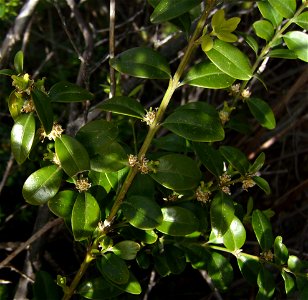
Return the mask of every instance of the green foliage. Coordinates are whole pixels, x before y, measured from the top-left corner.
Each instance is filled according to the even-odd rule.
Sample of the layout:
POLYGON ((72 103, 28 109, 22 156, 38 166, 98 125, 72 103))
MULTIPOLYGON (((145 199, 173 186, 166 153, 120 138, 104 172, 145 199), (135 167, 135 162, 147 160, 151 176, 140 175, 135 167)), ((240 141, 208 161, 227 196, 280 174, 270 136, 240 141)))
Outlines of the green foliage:
MULTIPOLYGON (((305 264, 298 258, 291 255, 281 236, 275 237, 270 220, 271 210, 262 210, 262 201, 257 201, 254 209, 252 197, 239 196, 253 193, 252 186, 258 186, 257 191, 270 196, 270 184, 261 176, 266 156, 262 151, 252 162, 233 140, 233 128, 248 127, 252 122, 269 130, 275 129, 276 120, 269 103, 258 96, 250 96, 254 78, 260 77, 258 70, 264 60, 270 57, 283 57, 307 62, 307 34, 299 30, 288 30, 291 24, 307 30, 307 13, 304 9, 307 1, 297 8, 295 0, 278 1, 270 0, 256 3, 261 18, 252 23, 246 33, 241 34, 250 48, 244 47, 236 29, 241 21, 240 17, 225 18, 227 11, 214 1, 206 1, 206 10, 199 15, 200 1, 150 0, 152 12, 150 19, 155 25, 173 22, 189 36, 187 47, 177 67, 169 63, 164 55, 149 47, 133 47, 124 51, 109 61, 111 68, 123 75, 120 82, 132 76, 142 80, 140 91, 152 80, 159 80, 155 84, 165 91, 158 108, 148 108, 154 94, 147 90, 147 104, 138 99, 139 86, 130 96, 118 88, 116 95, 90 108, 103 118, 87 120, 77 128, 74 136, 69 132, 65 134, 58 122, 61 118, 59 111, 65 105, 74 105, 80 101, 86 108, 90 100, 95 101, 97 95, 75 84, 60 80, 48 90, 45 86, 45 79, 36 80, 24 71, 24 55, 20 50, 13 59, 14 70, 6 69, 0 71, 0 75, 11 76, 13 90, 8 97, 8 108, 14 123, 11 132, 11 149, 17 163, 21 165, 29 159, 38 161, 40 167, 27 178, 22 189, 23 198, 31 205, 47 204, 51 212, 64 220, 75 241, 84 246, 85 258, 71 286, 66 286, 66 279, 62 276, 57 282, 63 289, 63 299, 68 300, 75 293, 87 299, 110 299, 125 293, 140 295, 143 289, 135 272, 137 265, 144 270, 152 266, 162 276, 183 273, 187 264, 196 269, 206 270, 215 288, 222 292, 228 291, 234 276, 235 261, 244 278, 259 289, 255 299, 272 299, 276 288, 275 278, 271 268, 283 279, 286 296, 297 291, 302 298, 307 294, 307 276, 305 264), (177 91, 196 88, 202 89, 227 91, 224 102, 217 105, 201 98, 177 101, 177 91), (260 254, 245 252, 250 230, 254 233, 253 237, 260 254), (188 29, 193 12, 200 17, 193 33, 188 29), (88 267, 90 276, 84 276, 88 267), (216 11, 210 21, 211 11, 216 11), (194 55, 202 55, 193 61, 194 55)), ((33 287, 34 299, 58 299, 59 290, 48 273, 39 272, 33 287)))

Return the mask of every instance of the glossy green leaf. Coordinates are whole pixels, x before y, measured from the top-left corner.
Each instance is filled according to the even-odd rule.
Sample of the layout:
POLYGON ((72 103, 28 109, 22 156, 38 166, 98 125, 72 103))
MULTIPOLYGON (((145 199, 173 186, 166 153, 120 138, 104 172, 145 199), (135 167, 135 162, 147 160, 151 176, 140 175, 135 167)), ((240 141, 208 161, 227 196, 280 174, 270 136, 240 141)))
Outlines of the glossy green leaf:
POLYGON ((4 75, 9 76, 16 75, 16 72, 14 70, 8 69, 1 69, 0 71, 0 75, 4 75))
POLYGON ((222 192, 218 192, 215 196, 211 203, 210 212, 210 217, 212 229, 216 236, 218 236, 222 237, 229 229, 231 224, 235 217, 234 214, 234 208, 232 199, 229 196, 222 192))
POLYGON ((234 251, 234 250, 239 249, 244 245, 246 238, 246 232, 244 227, 242 223, 235 215, 229 227, 223 236, 223 242, 227 249, 234 251))
POLYGON ((207 270, 207 264, 210 259, 211 255, 211 254, 205 247, 198 243, 187 243, 189 244, 184 244, 187 261, 191 263, 192 267, 195 269, 203 269, 207 270))
POLYGON ((284 264, 287 262, 289 254, 288 251, 287 247, 282 243, 282 238, 281 236, 277 236, 275 239, 274 244, 274 251, 275 261, 279 264, 284 264))
POLYGON ((87 279, 83 282, 81 284, 78 288, 77 293, 87 299, 92 299, 101 300, 113 298, 118 296, 123 293, 123 290, 122 290, 111 284, 102 277, 96 277, 98 278, 93 278, 87 279))
POLYGON ((156 229, 161 232, 169 235, 176 236, 184 236, 193 232, 199 229, 199 221, 197 217, 189 210, 178 206, 172 206, 168 207, 162 207, 163 221, 156 229))
POLYGON ((219 177, 223 172, 224 165, 224 161, 222 156, 218 150, 217 150, 212 146, 206 143, 193 143, 193 146, 195 150, 197 155, 202 163, 211 173, 217 177, 219 177))
POLYGON ((201 0, 161 0, 155 8, 150 18, 151 22, 155 23, 159 23, 167 21, 177 17, 187 12, 196 6, 200 3, 201 3, 201 0))
POLYGON ((136 100, 129 97, 122 96, 118 96, 106 100, 102 103, 96 106, 96 107, 105 111, 109 111, 115 113, 137 118, 142 119, 145 114, 145 111, 142 105, 136 100))
POLYGON ((76 241, 81 241, 86 239, 92 235, 97 226, 100 219, 100 208, 95 198, 91 194, 86 192, 87 193, 82 193, 78 195, 75 202, 73 207, 71 219, 72 227, 73 234, 76 241))
POLYGON ((122 259, 127 260, 131 260, 135 259, 137 254, 140 249, 140 245, 134 241, 126 240, 124 241, 122 241, 114 245, 110 250, 111 251, 122 259))
POLYGON ((155 183, 152 178, 148 175, 142 174, 137 174, 134 180, 127 193, 128 198, 129 197, 135 195, 139 195, 143 196, 143 195, 147 194, 147 196, 153 198, 154 200, 155 190, 155 183))
POLYGON ((237 48, 229 43, 219 40, 215 40, 213 47, 210 51, 206 52, 206 54, 211 61, 222 71, 228 75, 234 78, 244 80, 249 80, 252 76, 252 72, 249 60, 247 56, 237 48))
POLYGON ((299 15, 294 19, 293 18, 293 22, 300 26, 301 27, 306 30, 308 30, 308 11, 305 11, 299 15))
POLYGON ((116 284, 122 285, 128 283, 129 279, 129 271, 127 266, 124 260, 123 260, 113 253, 109 252, 110 253, 105 253, 103 256, 98 258, 96 262, 97 267, 98 269, 105 278, 109 281, 116 284))
POLYGON ((189 157, 179 154, 169 154, 164 156, 163 156, 158 159, 158 166, 155 172, 150 174, 153 179, 165 187, 174 190, 178 191, 191 189, 197 187, 201 178, 201 173, 195 161, 189 157))
POLYGON ((284 270, 282 270, 281 273, 282 276, 284 281, 286 295, 290 295, 292 292, 296 290, 296 285, 295 281, 293 277, 290 273, 288 273, 284 270))
POLYGON ((270 21, 275 28, 279 26, 281 23, 283 19, 282 15, 275 9, 271 6, 269 2, 265 1, 259 1, 258 0, 257 5, 264 19, 266 19, 270 21))
POLYGON ((262 211, 261 211, 257 209, 253 211, 252 216, 252 226, 257 239, 259 244, 263 251, 269 250, 273 245, 274 240, 272 231, 272 227, 270 222, 269 220, 262 211))
POLYGON ((150 48, 138 47, 136 48, 132 48, 120 54, 116 57, 110 60, 110 65, 119 72, 127 74, 136 77, 151 79, 170 79, 170 70, 169 65, 166 59, 161 55, 157 52, 150 48))
POLYGON ((31 150, 33 143, 35 135, 35 119, 32 113, 28 114, 23 114, 19 116, 16 120, 14 125, 11 131, 11 149, 14 156, 18 164, 22 164, 27 158, 31 150))
POLYGON ((283 37, 284 40, 287 45, 287 47, 291 50, 296 54, 298 58, 306 62, 308 62, 308 50, 307 52, 308 46, 308 34, 300 31, 291 31, 286 33, 283 37))
POLYGON ((288 259, 288 260, 287 264, 289 269, 293 272, 300 272, 302 268, 302 263, 300 259, 296 256, 294 255, 290 255, 288 259))
POLYGON ((85 125, 78 131, 76 135, 76 139, 85 147, 90 155, 92 155, 100 152, 102 148, 114 142, 118 135, 119 131, 117 126, 115 123, 104 120, 96 120, 91 122, 90 122, 85 125))
POLYGON ((186 266, 186 260, 184 251, 173 245, 165 245, 163 254, 166 256, 166 260, 169 268, 172 274, 181 274, 184 270, 186 266))
POLYGON ((277 0, 268 0, 268 1, 273 8, 277 11, 285 18, 290 18, 294 15, 296 8, 296 0, 283 0, 285 1, 277 0))
POLYGON ((60 299, 61 297, 61 289, 55 282, 53 277, 48 273, 44 271, 39 271, 35 273, 35 281, 33 285, 33 294, 35 299, 40 300, 38 299, 51 300, 60 299))
POLYGON ((151 198, 143 196, 139 196, 135 195, 137 196, 132 196, 122 203, 122 206, 121 206, 123 214, 130 224, 137 228, 142 229, 152 229, 158 226, 162 222, 163 218, 162 213, 158 204, 151 198))
POLYGON ((253 164, 250 166, 249 171, 249 172, 253 174, 257 172, 261 169, 264 164, 265 160, 265 156, 264 152, 261 152, 255 160, 253 164))
POLYGON ((155 231, 153 230, 143 230, 132 226, 127 226, 129 227, 123 228, 120 231, 121 236, 125 237, 123 238, 128 238, 132 240, 133 240, 147 244, 152 244, 156 242, 158 238, 158 237, 155 231))
POLYGON ((271 189, 268 183, 264 178, 257 176, 253 176, 252 178, 255 183, 268 195, 271 193, 271 189))
POLYGON ((239 150, 239 149, 232 146, 222 146, 218 149, 223 156, 233 167, 235 169, 240 172, 241 175, 245 175, 249 170, 250 166, 250 164, 245 154, 239 150))
POLYGON ((162 125, 174 133, 186 139, 198 142, 208 142, 219 141, 224 139, 224 131, 220 121, 218 113, 215 108, 208 104, 204 102, 196 102, 192 103, 189 103, 178 108, 170 115, 166 118, 162 125))
POLYGON ((68 219, 71 217, 72 211, 75 201, 77 197, 77 193, 71 190, 66 190, 60 192, 56 194, 57 195, 48 201, 48 206, 51 211, 56 215, 61 218, 68 219))
POLYGON ((258 52, 259 46, 257 41, 250 35, 244 34, 246 33, 241 33, 241 34, 243 37, 245 41, 248 45, 255 53, 256 55, 258 52))
POLYGON ((268 21, 266 20, 259 20, 253 23, 253 28, 257 36, 267 41, 267 42, 271 40, 274 34, 274 28, 272 24, 268 21))
POLYGON ((75 84, 69 82, 63 81, 61 81, 52 86, 49 92, 49 96, 52 102, 79 102, 93 99, 94 95, 81 87, 75 84))
POLYGON ((125 292, 130 294, 137 295, 141 294, 142 291, 140 283, 138 281, 131 271, 130 273, 129 271, 129 279, 127 283, 125 284, 115 284, 113 281, 112 284, 114 285, 125 292))
POLYGON ((216 65, 209 61, 204 61, 197 64, 191 68, 183 80, 182 84, 187 84, 192 86, 196 86, 206 88, 217 89, 226 88, 230 86, 234 83, 235 79, 231 77, 218 68, 216 65))
POLYGON ((259 288, 258 295, 256 299, 266 299, 271 299, 275 291, 275 288, 276 286, 272 272, 262 266, 259 272, 257 279, 257 283, 259 288))
POLYGON ((292 51, 288 49, 282 48, 275 48, 277 49, 272 49, 268 52, 267 56, 270 57, 275 58, 292 59, 297 59, 297 55, 292 51))
POLYGON ((274 114, 272 110, 268 104, 264 101, 258 98, 249 98, 247 101, 248 106, 250 111, 260 124, 264 127, 268 129, 273 129, 276 127, 276 123, 274 114))
POLYGON ((33 205, 40 205, 45 203, 56 195, 60 187, 62 179, 63 172, 58 166, 54 165, 50 165, 42 168, 36 171, 29 176, 25 182, 23 186, 22 192, 23 196, 27 202, 33 205))
POLYGON ((167 259, 165 254, 164 256, 164 253, 158 253, 158 254, 153 256, 155 272, 156 271, 160 276, 164 277, 171 274, 171 271, 168 265, 167 259))
POLYGON ((257 279, 260 269, 261 265, 258 260, 253 259, 248 256, 242 254, 237 257, 238 266, 244 278, 252 285, 256 285, 257 283, 257 279))
POLYGON ((127 159, 128 157, 125 151, 122 146, 118 143, 114 142, 104 147, 91 158, 90 163, 91 169, 95 171, 102 172, 112 172, 117 171, 124 168, 127 164, 127 159))
POLYGON ((11 115, 14 120, 15 121, 22 113, 22 108, 24 104, 24 101, 22 97, 22 94, 19 93, 14 90, 10 95, 8 101, 8 107, 11 115))
POLYGON ((38 89, 33 89, 31 93, 32 99, 38 116, 41 122, 46 133, 47 134, 49 134, 52 129, 53 125, 53 113, 50 101, 50 99, 47 94, 38 89))
POLYGON ((17 73, 19 74, 23 72, 24 58, 23 52, 22 51, 18 51, 15 56, 14 59, 14 67, 17 73))
POLYGON ((185 139, 184 138, 172 133, 168 133, 168 134, 157 138, 153 140, 153 144, 158 148, 161 150, 164 150, 172 152, 185 152, 187 149, 187 143, 185 139))
POLYGON ((212 252, 211 257, 208 263, 208 275, 211 277, 212 281, 217 289, 221 291, 225 291, 229 288, 231 283, 233 279, 233 269, 231 265, 227 259, 222 255, 216 252, 212 252))
POLYGON ((86 150, 83 145, 74 138, 67 135, 63 135, 59 138, 56 138, 55 145, 55 150, 58 157, 61 163, 61 166, 66 173, 70 176, 74 176, 79 173, 90 169, 90 163, 89 156, 86 150))

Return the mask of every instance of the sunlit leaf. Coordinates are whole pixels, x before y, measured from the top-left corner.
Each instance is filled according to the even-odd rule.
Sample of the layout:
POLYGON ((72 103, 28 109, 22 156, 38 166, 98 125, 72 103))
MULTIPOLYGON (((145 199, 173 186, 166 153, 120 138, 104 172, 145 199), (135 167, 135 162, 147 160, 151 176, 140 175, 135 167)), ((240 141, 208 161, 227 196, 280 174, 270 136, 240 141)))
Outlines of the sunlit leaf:
POLYGON ((275 9, 266 1, 259 1, 258 0, 257 5, 263 17, 264 18, 270 21, 275 28, 279 26, 281 23, 283 19, 282 15, 275 9))
POLYGON ((246 238, 246 232, 244 227, 241 221, 236 217, 234 217, 229 227, 223 236, 223 242, 227 249, 231 250, 232 251, 239 249, 244 245, 246 238))
POLYGON ((60 192, 56 194, 57 195, 48 201, 48 206, 51 211, 56 215, 65 219, 67 219, 71 217, 72 210, 76 199, 77 197, 77 193, 71 190, 66 190, 60 192))
POLYGON ((14 59, 14 67, 17 73, 19 73, 19 74, 23 72, 24 58, 23 52, 22 51, 18 51, 15 56, 14 59))
POLYGON ((301 27, 306 30, 308 30, 308 11, 305 11, 299 15, 294 19, 293 18, 294 23, 295 23, 301 27))
POLYGON ((268 1, 273 8, 277 11, 285 18, 290 18, 294 15, 296 8, 296 0, 286 0, 280 1, 282 0, 268 0, 268 1))
POLYGON ((254 30, 257 36, 267 41, 267 42, 270 41, 274 34, 274 28, 272 24, 269 21, 265 20, 259 20, 255 22, 254 21, 253 26, 254 30))
POLYGON ((308 46, 308 34, 300 31, 288 31, 283 37, 284 40, 287 45, 287 47, 291 50, 296 54, 298 58, 306 62, 308 62, 308 50, 307 52, 308 46))

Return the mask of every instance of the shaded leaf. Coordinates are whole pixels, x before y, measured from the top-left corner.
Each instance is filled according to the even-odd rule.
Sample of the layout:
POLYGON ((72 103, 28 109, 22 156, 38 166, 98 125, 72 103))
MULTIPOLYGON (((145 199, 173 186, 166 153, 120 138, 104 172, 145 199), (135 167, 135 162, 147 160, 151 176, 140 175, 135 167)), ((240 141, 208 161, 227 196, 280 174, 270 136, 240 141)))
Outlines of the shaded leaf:
POLYGON ((264 18, 270 21, 275 28, 277 28, 281 23, 283 19, 282 15, 275 9, 266 1, 259 1, 258 0, 257 5, 263 17, 264 18))
POLYGON ((286 295, 290 295, 292 292, 296 290, 296 285, 295 281, 293 277, 290 273, 288 273, 284 270, 282 270, 281 273, 282 276, 284 281, 286 295))
POLYGON ((267 56, 274 58, 292 59, 297 59, 297 55, 292 51, 288 49, 282 48, 275 48, 277 49, 272 49, 268 52, 267 56))
POLYGON ((274 35, 274 28, 272 24, 269 21, 265 20, 259 20, 255 22, 254 21, 253 26, 254 30, 257 36, 267 41, 268 42, 271 40, 274 35))
POLYGON ((238 266, 244 278, 252 285, 256 285, 257 283, 257 279, 261 266, 261 265, 258 260, 253 259, 248 256, 244 255, 246 254, 242 254, 237 257, 238 266))
POLYGON ((14 70, 8 69, 3 69, 1 70, 0 71, 0 75, 4 75, 9 76, 16 75, 16 72, 14 70))
POLYGON ((258 295, 256 299, 270 299, 273 295, 274 294, 276 285, 274 279, 272 272, 268 270, 262 266, 260 270, 258 275, 257 282, 259 288, 258 295))
POLYGON ((255 160, 253 164, 250 166, 249 171, 249 172, 253 174, 257 172, 261 169, 264 164, 265 160, 265 156, 264 152, 261 152, 255 160))
POLYGON ((294 15, 296 8, 296 0, 283 0, 285 1, 277 0, 268 0, 268 1, 273 8, 277 11, 285 18, 290 18, 294 15))
POLYGON ((19 74, 23 72, 24 58, 23 52, 22 51, 18 51, 15 56, 14 59, 14 67, 17 73, 19 74))
POLYGON ((140 245, 134 241, 126 240, 124 241, 122 241, 114 245, 110 250, 111 251, 122 259, 127 260, 131 260, 135 259, 137 254, 140 249, 140 245))
POLYGON ((35 281, 33 285, 33 292, 35 299, 39 300, 40 299, 49 300, 60 299, 61 297, 61 289, 55 282, 52 276, 48 273, 44 271, 39 271, 35 273, 35 281))
POLYGON ((300 26, 301 27, 306 30, 308 30, 308 11, 305 11, 299 15, 294 19, 293 18, 293 22, 300 26))
POLYGON ((279 264, 284 264, 287 262, 289 254, 288 251, 287 247, 282 243, 282 238, 281 236, 277 236, 275 239, 274 244, 274 251, 275 261, 279 264))
POLYGON ((65 219, 67 219, 71 217, 72 210, 75 202, 75 200, 77 197, 77 193, 71 190, 66 190, 60 192, 56 194, 57 195, 48 201, 48 206, 51 211, 56 215, 65 219))
POLYGON ((271 191, 270 187, 268 183, 264 178, 257 176, 253 176, 252 178, 255 183, 268 195, 272 192, 271 191))

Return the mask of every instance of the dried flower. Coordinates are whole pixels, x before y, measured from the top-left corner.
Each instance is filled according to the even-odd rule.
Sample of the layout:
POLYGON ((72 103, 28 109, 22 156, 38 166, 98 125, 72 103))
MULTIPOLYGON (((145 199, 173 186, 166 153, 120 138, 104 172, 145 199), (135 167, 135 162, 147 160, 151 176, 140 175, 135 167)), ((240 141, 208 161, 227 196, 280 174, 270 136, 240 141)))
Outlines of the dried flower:
POLYGON ((145 123, 150 126, 154 123, 156 116, 156 115, 158 108, 156 108, 153 110, 151 106, 149 110, 147 110, 146 114, 143 118, 143 122, 147 122, 145 123))
POLYGON ((76 181, 75 186, 79 193, 87 191, 91 186, 91 184, 88 179, 89 178, 81 178, 77 180, 76 181))
POLYGON ((265 259, 263 260, 269 261, 273 261, 274 256, 271 250, 268 250, 263 252, 262 251, 261 256, 265 259))
POLYGON ((256 183, 254 182, 252 178, 249 177, 249 178, 244 179, 242 182, 242 189, 247 191, 249 187, 250 188, 253 187, 256 183))
POLYGON ((45 130, 42 128, 40 128, 40 138, 42 141, 43 142, 45 138, 48 138, 50 140, 54 140, 58 137, 61 137, 62 133, 64 130, 60 124, 56 123, 54 123, 51 132, 48 134, 46 134, 45 130))
POLYGON ((27 102, 26 100, 21 110, 22 112, 26 113, 30 113, 34 111, 35 111, 35 107, 33 102, 32 100, 28 100, 27 102))

